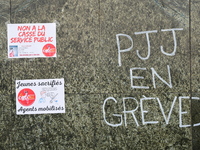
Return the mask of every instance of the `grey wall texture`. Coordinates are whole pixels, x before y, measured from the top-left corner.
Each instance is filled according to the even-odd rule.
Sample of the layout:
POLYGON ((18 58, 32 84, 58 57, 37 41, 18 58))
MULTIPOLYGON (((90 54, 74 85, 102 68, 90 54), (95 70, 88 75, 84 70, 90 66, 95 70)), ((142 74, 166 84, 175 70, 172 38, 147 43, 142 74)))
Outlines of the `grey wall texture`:
POLYGON ((115 150, 113 149, 136 150, 176 149, 185 150, 192 149, 196 150, 200 149, 200 101, 200 74, 200 37, 200 19, 200 0, 141 0, 15 0, 0 0, 0 48, 1 52, 0 59, 0 150, 31 149, 35 150, 98 149, 115 150), (21 115, 16 115, 15 80, 36 79, 52 79, 55 78, 65 78, 65 96, 66 114, 21 115), (7 59, 7 31, 6 24, 31 23, 51 23, 56 21, 57 29, 57 48, 58 54, 56 58, 31 58, 7 59), (132 78, 135 85, 149 87, 148 89, 134 88, 131 83, 132 78), (171 76, 171 87, 159 79, 155 72, 169 84, 171 76), (119 36, 120 48, 116 36, 121 33, 127 36, 119 36), (122 50, 132 47, 129 51, 122 52, 122 50), (134 79, 141 75, 144 79, 134 79), (162 45, 164 53, 160 50, 162 45), (186 127, 183 125, 191 125, 186 127))

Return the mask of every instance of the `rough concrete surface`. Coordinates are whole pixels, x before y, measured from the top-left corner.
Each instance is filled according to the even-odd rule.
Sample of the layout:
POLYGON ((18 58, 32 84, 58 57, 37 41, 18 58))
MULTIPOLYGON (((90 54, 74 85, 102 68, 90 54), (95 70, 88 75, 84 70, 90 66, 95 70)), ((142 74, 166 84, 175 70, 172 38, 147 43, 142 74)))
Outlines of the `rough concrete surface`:
MULTIPOLYGON (((191 80, 192 96, 197 97, 199 97, 200 86, 199 84, 200 78, 199 80, 200 68, 199 70, 200 64, 200 60, 199 56, 200 52, 200 47, 199 42, 200 44, 199 38, 198 38, 200 34, 199 27, 200 27, 199 24, 200 23, 199 19, 200 13, 197 8, 200 6, 200 2, 198 1, 192 1, 191 10, 191 80)), ((199 114, 199 109, 200 103, 198 100, 194 100, 191 104, 192 109, 191 110, 192 116, 192 120, 193 124, 199 122, 200 112, 199 114)), ((199 126, 197 127, 193 127, 192 130, 193 149, 199 149, 200 135, 200 128, 199 126)))
MULTIPOLYGON (((200 2, 193 0, 184 1, 180 0, 171 1, 153 0, 49 0, 0 0, 0 26, 0 48, 1 52, 0 58, 0 149, 4 150, 27 149, 39 150, 92 149, 125 149, 151 150, 158 149, 175 149, 186 150, 191 149, 198 150, 200 139, 200 126, 180 127, 180 124, 186 125, 196 124, 200 122, 199 107, 199 101, 193 99, 200 97, 199 90, 199 72, 199 10, 200 2), (21 115, 16 115, 15 80, 38 79, 65 78, 65 96, 66 114, 21 115), (7 59, 7 34, 6 23, 51 23, 56 21, 57 54, 57 58, 31 58, 7 59), (120 53, 121 57, 121 65, 119 61, 116 34, 125 34, 130 36, 133 41, 133 48, 129 51, 120 53), (130 68, 138 68, 132 72, 132 76, 141 76, 145 79, 134 79, 133 85, 150 87, 146 89, 136 89, 131 87, 130 68), (172 31, 163 31, 163 29, 175 29, 177 48, 173 56, 169 56, 161 52, 161 45, 167 54, 174 52, 174 41, 172 31), (153 70, 168 83, 171 77, 171 87, 156 77, 153 85, 153 70), (148 34, 150 43, 147 43, 147 36, 141 31, 149 31, 154 32, 148 34), (166 113, 166 117, 170 116, 167 124, 162 112, 166 113), (180 107, 184 113, 180 123, 180 107), (143 120, 152 122, 146 125, 143 120), (150 47, 150 55, 147 54, 150 47), (137 51, 141 57, 138 56, 137 51), (146 60, 140 58, 147 58, 146 60)), ((125 36, 119 36, 121 50, 129 48, 132 42, 125 36)))

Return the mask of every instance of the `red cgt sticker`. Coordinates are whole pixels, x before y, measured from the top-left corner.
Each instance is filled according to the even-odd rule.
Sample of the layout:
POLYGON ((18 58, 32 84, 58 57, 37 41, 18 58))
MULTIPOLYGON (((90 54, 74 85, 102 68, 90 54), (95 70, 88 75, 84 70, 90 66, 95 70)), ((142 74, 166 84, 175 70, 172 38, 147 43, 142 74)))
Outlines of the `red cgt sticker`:
POLYGON ((56 49, 54 45, 52 44, 47 44, 43 47, 42 51, 45 56, 50 57, 55 55, 56 51, 56 49))
POLYGON ((35 91, 30 90, 32 89, 26 88, 24 89, 22 89, 18 94, 18 100, 21 105, 25 106, 29 106, 33 104, 36 98, 36 96, 34 92, 35 91))

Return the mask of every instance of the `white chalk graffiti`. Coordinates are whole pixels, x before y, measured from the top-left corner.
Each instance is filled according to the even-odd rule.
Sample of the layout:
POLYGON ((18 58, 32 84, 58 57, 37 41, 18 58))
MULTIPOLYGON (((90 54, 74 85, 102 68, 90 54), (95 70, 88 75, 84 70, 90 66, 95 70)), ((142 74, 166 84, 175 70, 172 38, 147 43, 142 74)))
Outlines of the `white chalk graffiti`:
MULTIPOLYGON (((118 34, 117 33, 116 38, 118 50, 118 65, 120 66, 122 65, 121 60, 121 53, 127 52, 133 49, 133 40, 130 35, 124 34, 120 34, 122 33, 118 34), (131 45, 130 47, 125 49, 121 49, 120 44, 120 36, 127 37, 127 39, 131 41, 131 45)), ((145 60, 149 59, 151 52, 151 48, 149 36, 150 33, 156 33, 159 31, 155 30, 151 30, 153 31, 146 31, 136 32, 134 33, 135 35, 144 34, 146 35, 146 38, 148 47, 147 52, 148 52, 146 57, 142 57, 139 53, 139 50, 136 50, 137 55, 141 60, 145 60)), ((170 29, 161 29, 161 32, 172 31, 173 38, 174 44, 174 48, 173 52, 169 53, 165 52, 163 48, 163 46, 160 46, 161 51, 164 55, 169 56, 174 56, 176 52, 177 47, 177 43, 175 31, 179 31, 184 29, 182 28, 174 28, 170 29)))
MULTIPOLYGON (((124 125, 127 126, 127 114, 131 114, 135 122, 136 126, 140 126, 135 114, 139 107, 140 106, 141 120, 142 125, 153 124, 157 124, 159 123, 158 119, 157 121, 153 121, 147 120, 145 118, 145 114, 148 114, 149 111, 144 109, 145 103, 145 101, 157 102, 164 119, 166 125, 169 124, 173 109, 177 100, 177 96, 175 96, 167 115, 166 115, 162 104, 159 98, 157 97, 148 97, 142 96, 144 97, 140 99, 140 105, 139 104, 137 99, 133 97, 126 97, 122 98, 123 104, 123 111, 122 109, 121 113, 111 115, 118 118, 121 120, 117 123, 112 123, 108 121, 106 115, 107 117, 106 108, 108 101, 109 103, 109 107, 115 106, 118 102, 114 97, 109 97, 104 100, 103 107, 102 106, 103 116, 104 120, 107 125, 114 127, 122 126, 124 121, 124 125), (131 102, 136 104, 136 107, 131 110, 127 110, 126 106, 126 101, 127 101, 130 100, 131 102), (110 103, 113 101, 114 101, 114 103, 110 103)), ((178 112, 179 122, 179 127, 183 128, 184 127, 188 127, 192 126, 197 127, 195 126, 200 126, 200 123, 196 123, 192 125, 188 124, 183 124, 183 116, 188 114, 188 112, 187 111, 183 111, 183 100, 200 100, 200 98, 198 97, 180 96, 178 97, 179 101, 179 108, 178 112)))

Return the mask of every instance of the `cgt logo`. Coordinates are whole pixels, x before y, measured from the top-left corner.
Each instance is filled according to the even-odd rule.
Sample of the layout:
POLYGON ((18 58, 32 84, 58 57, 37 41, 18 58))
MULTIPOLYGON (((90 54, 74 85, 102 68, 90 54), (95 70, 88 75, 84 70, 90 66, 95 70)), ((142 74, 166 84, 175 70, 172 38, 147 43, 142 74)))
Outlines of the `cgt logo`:
POLYGON ((18 94, 18 101, 21 105, 25 106, 29 106, 33 104, 35 102, 36 96, 34 92, 35 91, 30 90, 32 89, 26 88, 24 89, 22 89, 18 94))

